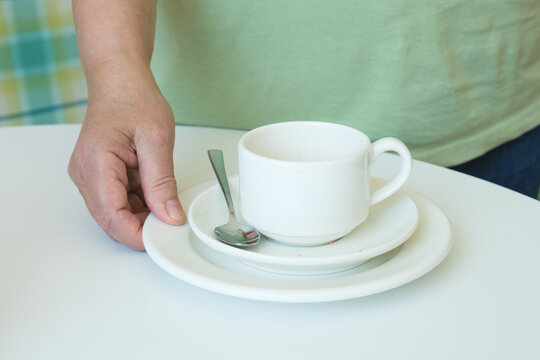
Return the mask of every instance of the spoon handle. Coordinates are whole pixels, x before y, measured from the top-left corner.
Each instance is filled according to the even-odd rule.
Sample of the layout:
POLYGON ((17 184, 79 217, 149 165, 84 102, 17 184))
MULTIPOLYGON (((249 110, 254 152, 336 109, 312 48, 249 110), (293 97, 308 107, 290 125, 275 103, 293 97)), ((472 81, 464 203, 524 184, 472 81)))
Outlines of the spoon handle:
POLYGON ((227 177, 224 163, 223 152, 220 150, 214 150, 208 150, 208 155, 213 168, 224 195, 228 207, 229 213, 231 217, 235 218, 235 212, 231 194, 230 191, 227 177))

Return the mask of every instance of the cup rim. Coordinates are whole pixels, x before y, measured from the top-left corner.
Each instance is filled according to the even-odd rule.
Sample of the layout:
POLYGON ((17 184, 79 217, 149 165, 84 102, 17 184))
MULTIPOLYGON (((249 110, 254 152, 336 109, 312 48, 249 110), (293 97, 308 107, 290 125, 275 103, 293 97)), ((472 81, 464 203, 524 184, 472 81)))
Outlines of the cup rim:
POLYGON ((320 121, 291 121, 289 122, 282 122, 274 123, 255 128, 249 131, 241 137, 238 143, 239 152, 242 150, 254 157, 262 160, 281 163, 284 164, 305 165, 307 166, 311 165, 332 164, 343 161, 348 161, 355 158, 369 150, 369 146, 372 142, 367 135, 361 131, 355 128, 346 125, 335 123, 320 121), (303 125, 340 128, 355 132, 365 140, 365 145, 361 152, 355 152, 354 154, 333 159, 306 161, 293 160, 277 159, 261 155, 249 149, 245 143, 250 137, 274 127, 280 127, 293 126, 295 125, 303 125))

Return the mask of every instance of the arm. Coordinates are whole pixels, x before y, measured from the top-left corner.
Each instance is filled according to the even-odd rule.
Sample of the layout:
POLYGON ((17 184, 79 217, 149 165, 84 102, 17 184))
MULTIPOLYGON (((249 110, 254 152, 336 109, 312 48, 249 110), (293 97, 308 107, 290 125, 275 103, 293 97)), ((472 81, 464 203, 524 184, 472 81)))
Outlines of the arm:
POLYGON ((68 168, 70 176, 79 189, 91 214, 110 237, 135 249, 143 249, 142 238, 142 224, 150 211, 168 224, 182 224, 185 220, 185 215, 178 200, 172 155, 174 143, 174 120, 170 107, 159 91, 150 69, 150 65, 155 27, 156 0, 73 0, 73 10, 81 60, 87 81, 89 101, 86 116, 68 168))
POLYGON ((77 32, 79 50, 82 63, 88 83, 89 96, 106 86, 112 87, 116 91, 126 79, 126 74, 136 75, 136 79, 152 81, 152 75, 150 71, 150 61, 153 49, 155 24, 156 0, 111 0, 95 0, 91 1, 73 0, 73 8, 74 20, 77 32))

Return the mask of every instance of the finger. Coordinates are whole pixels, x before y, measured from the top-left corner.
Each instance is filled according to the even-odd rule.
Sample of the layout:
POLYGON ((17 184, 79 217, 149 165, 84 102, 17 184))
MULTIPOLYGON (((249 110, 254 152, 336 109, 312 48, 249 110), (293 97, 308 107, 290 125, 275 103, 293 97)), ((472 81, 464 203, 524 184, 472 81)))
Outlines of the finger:
POLYGON ((147 207, 138 195, 133 193, 128 193, 128 202, 129 208, 133 213, 137 213, 143 211, 149 211, 147 207))
POLYGON ((161 220, 167 223, 175 225, 183 224, 186 217, 178 198, 176 181, 174 174, 173 155, 174 133, 161 132, 159 133, 151 133, 139 136, 135 144, 137 149, 140 178, 145 200, 150 210, 161 220))
POLYGON ((138 169, 127 168, 127 184, 128 182, 127 191, 130 192, 135 192, 133 191, 140 187, 141 183, 138 169))
POLYGON ((149 213, 149 212, 134 213, 126 209, 120 209, 114 212, 111 217, 111 226, 106 229, 104 229, 111 238, 135 250, 141 251, 145 250, 142 238, 142 230, 144 222, 149 213))
POLYGON ((136 218, 137 217, 141 224, 144 224, 145 221, 150 212, 149 209, 146 208, 146 210, 141 212, 135 213, 136 218))
MULTIPOLYGON (((147 205, 144 198, 144 194, 140 182, 140 178, 138 169, 133 169, 127 168, 128 185, 127 186, 128 194, 132 194, 137 196, 139 201, 142 202, 143 207, 147 207, 147 205)), ((128 201, 131 203, 130 197, 128 195, 128 201)))
POLYGON ((145 216, 141 216, 133 213, 129 202, 127 188, 128 178, 124 162, 113 154, 108 153, 102 156, 97 156, 99 159, 94 166, 89 168, 86 173, 88 174, 85 189, 82 193, 88 208, 100 227, 113 239, 130 247, 137 250, 144 250, 142 239, 142 227, 145 216))

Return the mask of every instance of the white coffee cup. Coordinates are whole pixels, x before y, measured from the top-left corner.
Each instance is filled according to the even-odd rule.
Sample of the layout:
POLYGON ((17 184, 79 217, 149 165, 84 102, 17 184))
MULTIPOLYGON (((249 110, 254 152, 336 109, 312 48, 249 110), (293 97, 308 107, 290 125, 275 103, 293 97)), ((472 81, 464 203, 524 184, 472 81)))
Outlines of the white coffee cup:
POLYGON ((397 191, 406 182, 412 167, 412 160, 409 150, 400 140, 393 138, 384 138, 372 143, 364 133, 348 126, 323 122, 300 121, 273 124, 257 128, 244 135, 239 142, 239 184, 241 211, 243 219, 272 239, 295 246, 314 246, 331 242, 349 233, 367 218, 370 206, 383 200, 397 191), (392 150, 399 154, 402 161, 400 170, 394 178, 372 193, 370 189, 370 169, 379 154, 392 150))

